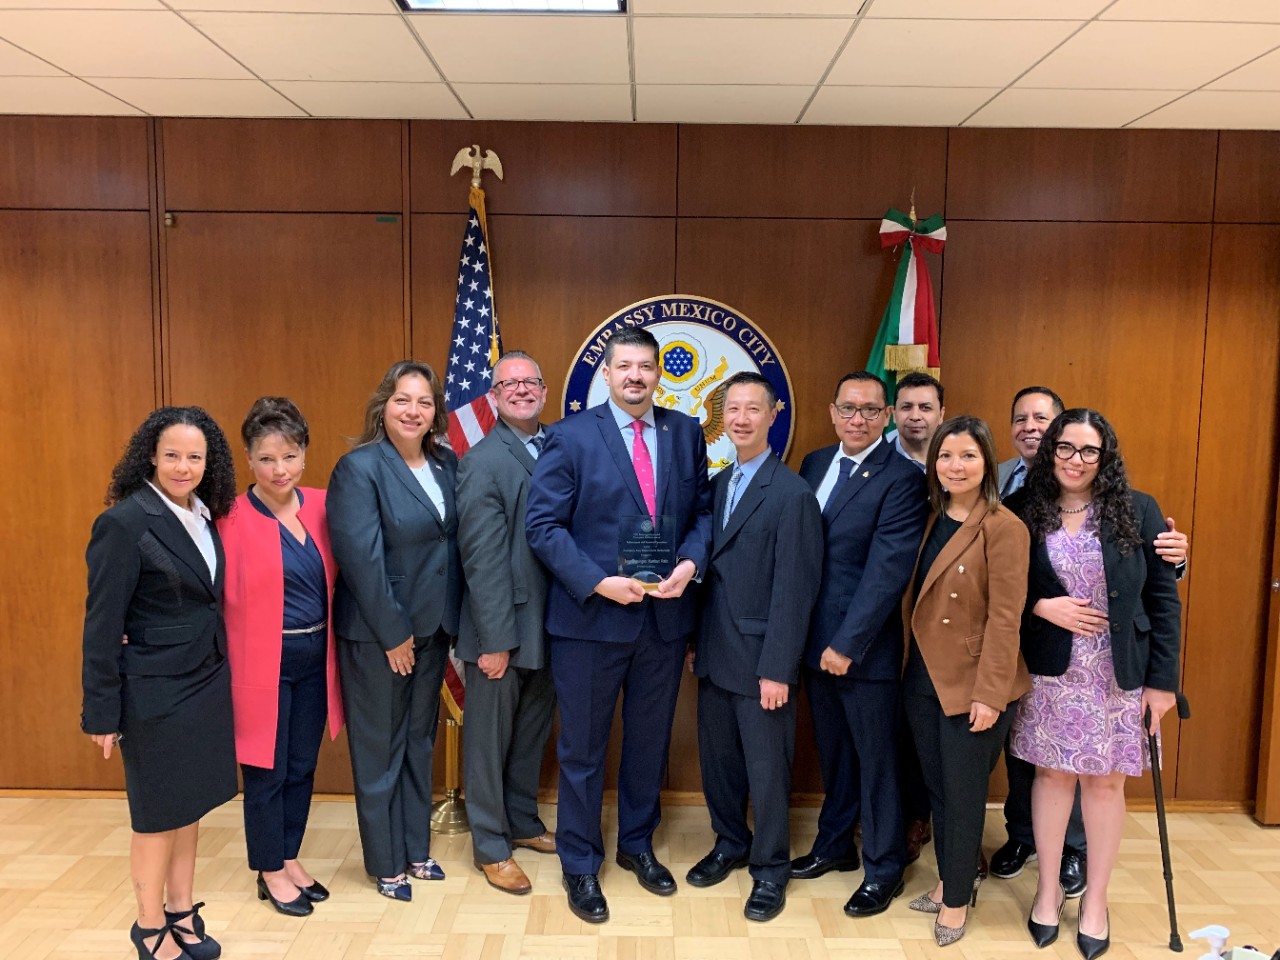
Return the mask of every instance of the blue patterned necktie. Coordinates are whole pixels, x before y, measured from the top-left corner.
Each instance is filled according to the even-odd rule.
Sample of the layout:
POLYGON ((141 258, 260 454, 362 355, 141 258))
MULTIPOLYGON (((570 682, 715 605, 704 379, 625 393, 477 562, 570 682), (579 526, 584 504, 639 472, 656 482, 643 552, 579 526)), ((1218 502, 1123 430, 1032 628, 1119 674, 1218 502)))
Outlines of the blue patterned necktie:
POLYGON ((726 498, 725 510, 722 523, 722 528, 727 525, 730 517, 735 505, 738 488, 743 476, 743 473, 740 467, 735 467, 730 483, 728 494, 726 498))
POLYGON ((529 445, 533 447, 535 460, 539 456, 546 441, 546 437, 545 434, 538 434, 529 441, 529 445))

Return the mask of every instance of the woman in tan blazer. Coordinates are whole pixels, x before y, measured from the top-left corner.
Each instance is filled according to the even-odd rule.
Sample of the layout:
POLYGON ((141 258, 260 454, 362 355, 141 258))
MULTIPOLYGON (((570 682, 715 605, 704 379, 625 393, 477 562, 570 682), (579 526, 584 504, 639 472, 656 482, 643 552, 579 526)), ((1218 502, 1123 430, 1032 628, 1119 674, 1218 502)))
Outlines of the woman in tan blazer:
POLYGON ((944 422, 930 444, 926 473, 932 514, 927 524, 911 586, 902 601, 905 633, 904 702, 932 803, 939 884, 909 903, 913 909, 937 915, 933 929, 937 945, 945 946, 963 937, 968 907, 976 902, 979 862, 989 775, 999 757, 1012 717, 1010 706, 1032 687, 1019 651, 1019 628, 1027 587, 1030 536, 1021 521, 1000 503, 994 447, 989 427, 979 418, 960 416, 944 422))

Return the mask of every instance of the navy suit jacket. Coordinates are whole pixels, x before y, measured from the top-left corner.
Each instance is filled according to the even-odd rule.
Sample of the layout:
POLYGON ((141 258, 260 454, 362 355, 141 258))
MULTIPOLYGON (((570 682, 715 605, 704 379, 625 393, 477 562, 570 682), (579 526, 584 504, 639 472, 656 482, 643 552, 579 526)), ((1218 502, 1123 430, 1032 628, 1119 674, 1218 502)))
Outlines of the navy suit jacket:
POLYGON ((714 499, 712 554, 698 641, 695 672, 724 689, 747 697, 758 697, 761 678, 794 685, 798 680, 811 612, 817 596, 822 567, 823 533, 820 510, 809 486, 771 454, 760 467, 740 497, 727 525, 721 525, 732 467, 722 470, 712 483, 714 499))
MULTIPOLYGON (((901 672, 903 637, 899 604, 912 574, 928 513, 924 474, 886 442, 882 442, 852 474, 830 509, 824 512, 826 547, 821 588, 811 623, 805 661, 816 670, 823 652, 828 646, 853 660, 846 677, 865 680, 898 680, 901 672)), ((800 474, 816 492, 840 447, 834 445, 810 453, 802 463, 800 474)))
MULTIPOLYGON (((628 449, 607 402, 551 425, 531 482, 526 515, 526 532, 529 546, 554 577, 547 596, 546 625, 548 633, 569 638, 629 643, 638 637, 647 617, 646 606, 653 604, 661 639, 671 641, 689 636, 695 628, 697 611, 694 584, 679 598, 620 605, 593 592, 603 578, 617 574, 619 518, 648 514, 628 449)), ((678 557, 692 560, 701 575, 706 572, 710 545, 711 496, 706 463, 706 447, 700 423, 685 414, 654 407, 658 448, 657 513, 675 518, 678 557)))

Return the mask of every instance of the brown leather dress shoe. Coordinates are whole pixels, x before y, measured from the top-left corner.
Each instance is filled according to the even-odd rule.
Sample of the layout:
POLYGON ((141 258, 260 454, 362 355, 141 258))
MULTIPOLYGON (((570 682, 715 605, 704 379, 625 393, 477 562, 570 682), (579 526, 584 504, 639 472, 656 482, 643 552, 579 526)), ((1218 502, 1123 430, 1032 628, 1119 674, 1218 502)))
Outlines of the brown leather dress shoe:
POLYGON ((529 894, 532 888, 530 880, 514 859, 510 858, 497 863, 476 865, 482 871, 490 885, 502 891, 517 895, 529 894))
POLYGON ((512 840, 512 847, 526 848, 539 853, 552 854, 556 852, 556 841, 554 833, 545 830, 542 834, 531 838, 512 840))
POLYGON ((907 862, 912 863, 919 859, 923 845, 932 839, 931 822, 922 820, 916 820, 909 823, 907 829, 906 841, 907 851, 907 862))

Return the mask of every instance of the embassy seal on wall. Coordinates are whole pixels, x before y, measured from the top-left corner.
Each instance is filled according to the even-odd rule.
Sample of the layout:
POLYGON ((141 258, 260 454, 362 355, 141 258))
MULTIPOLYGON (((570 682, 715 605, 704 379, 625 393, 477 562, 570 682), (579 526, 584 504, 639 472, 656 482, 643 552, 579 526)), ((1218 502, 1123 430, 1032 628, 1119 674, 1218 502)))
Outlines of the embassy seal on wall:
POLYGON ((743 371, 757 372, 769 380, 779 397, 778 416, 769 434, 770 445, 780 458, 785 456, 793 435, 792 387, 789 375, 774 345, 759 327, 735 309, 713 300, 697 296, 673 295, 646 299, 621 309, 593 331, 580 348, 566 378, 562 415, 568 416, 604 402, 608 397, 608 389, 601 374, 605 345, 615 332, 631 327, 645 328, 658 339, 660 378, 655 394, 655 404, 696 417, 701 422, 708 450, 708 466, 712 474, 734 462, 735 450, 724 428, 724 383, 730 376, 743 371))

